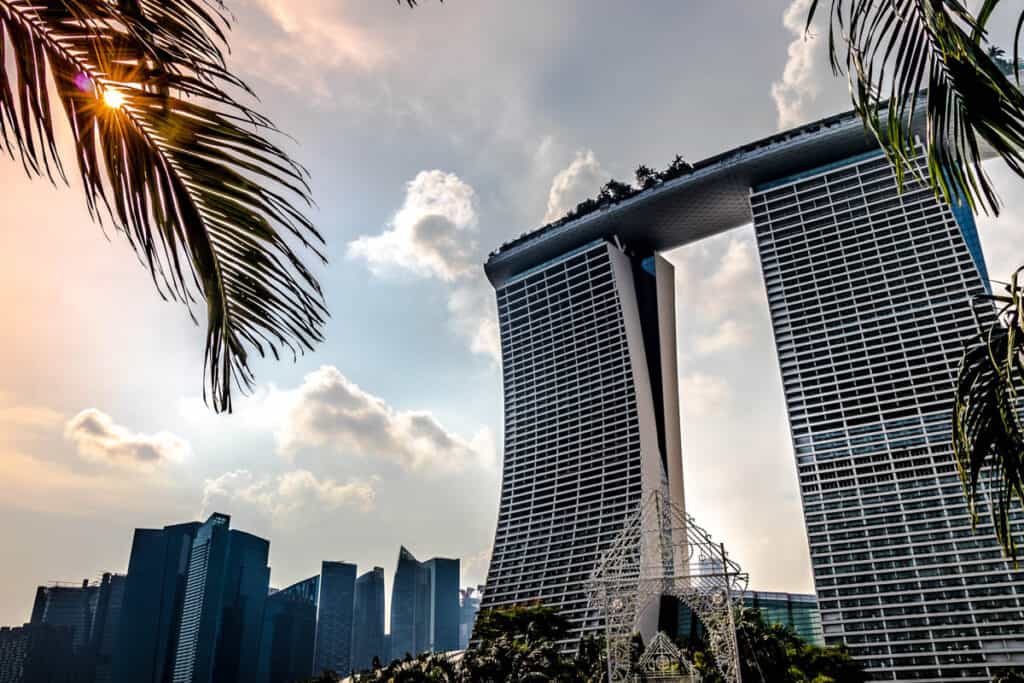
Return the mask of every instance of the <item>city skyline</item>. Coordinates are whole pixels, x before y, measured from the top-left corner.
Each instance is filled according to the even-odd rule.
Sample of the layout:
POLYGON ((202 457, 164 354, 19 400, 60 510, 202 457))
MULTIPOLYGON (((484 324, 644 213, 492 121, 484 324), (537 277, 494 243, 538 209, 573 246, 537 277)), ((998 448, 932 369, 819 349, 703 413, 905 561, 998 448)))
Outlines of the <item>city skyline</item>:
MULTIPOLYGON (((338 307, 328 346, 294 366, 259 366, 260 391, 231 418, 213 418, 198 404, 195 332, 181 311, 159 306, 142 270, 123 262, 124 244, 106 245, 86 219, 77 195, 23 180, 12 164, 0 171, 4 186, 27 200, 0 208, 4 222, 41 225, 29 239, 29 253, 54 253, 48 277, 29 277, 17 262, 0 275, 12 321, 24 334, 4 339, 0 407, 3 475, 14 485, 3 509, 15 520, 3 531, 6 546, 33 549, 4 570, 0 623, 21 623, 28 615, 24 589, 42 581, 124 569, 132 526, 203 517, 220 509, 260 535, 283 540, 270 559, 285 585, 308 576, 320 547, 360 549, 359 566, 382 566, 390 582, 395 548, 406 538, 423 538, 430 554, 480 559, 465 584, 482 583, 496 516, 500 396, 498 372, 485 351, 493 341, 487 305, 477 310, 480 252, 424 259, 415 272, 400 250, 386 260, 387 235, 411 236, 428 198, 438 197, 454 233, 487 249, 542 221, 545 213, 564 208, 572 191, 585 195, 608 176, 626 177, 639 161, 658 165, 679 151, 694 159, 774 131, 783 116, 808 119, 846 109, 844 87, 816 72, 805 82, 785 75, 795 37, 783 19, 787 2, 743 9, 737 28, 747 54, 715 53, 726 91, 693 74, 666 76, 695 58, 687 44, 737 7, 709 8, 691 15, 660 5, 646 17, 627 17, 611 3, 586 13, 576 5, 554 11, 536 4, 506 10, 426 7, 414 19, 389 7, 361 12, 315 3, 309 11, 361 47, 333 63, 315 55, 312 82, 289 83, 255 54, 261 36, 278 49, 295 37, 298 18, 279 3, 242 3, 239 9, 239 65, 254 79, 284 129, 332 130, 339 109, 359 120, 362 104, 330 93, 382 97, 389 94, 367 84, 379 76, 399 87, 415 72, 398 66, 407 53, 389 54, 380 46, 409 44, 412 34, 435 46, 464 22, 502 23, 537 42, 542 76, 527 81, 522 126, 485 114, 455 132, 437 122, 451 113, 439 100, 445 86, 434 78, 397 103, 387 122, 403 134, 376 156, 358 143, 336 143, 321 155, 313 133, 303 137, 302 158, 312 166, 324 222, 336 232, 329 295, 338 307), (602 87, 578 83, 582 44, 624 25, 640 30, 676 17, 679 31, 650 30, 679 53, 634 79, 638 95, 629 106, 601 99, 602 87), (340 418, 328 431, 316 431, 318 415, 340 416, 332 396, 353 398, 388 429, 370 439, 340 418), (819 91, 799 112, 776 106, 768 85, 819 91), (413 426, 426 410, 431 435, 446 446, 440 463, 415 442, 413 426), (576 103, 553 95, 569 83, 581 102, 607 105, 580 126, 576 103), (721 127, 709 93, 729 96, 739 120, 721 127), (349 212, 338 184, 375 190, 349 212), (71 549, 72 565, 59 576, 40 575, 54 556, 71 549), (136 324, 108 330, 93 320, 121 310, 136 324), (679 78, 679 90, 701 97, 676 98, 651 84, 679 78), (37 321, 28 310, 67 310, 62 321, 37 321), (368 281, 378 293, 364 302, 348 294, 368 281), (66 295, 43 281, 63 278, 78 285, 66 295), (340 182, 328 171, 331 157, 346 159, 340 182), (353 521, 343 530, 321 531, 325 519, 353 521), (650 120, 642 132, 627 125, 639 110, 650 120), (61 361, 64 339, 75 345, 74 363, 61 361), (425 131, 436 134, 432 144, 408 145, 425 131), (88 362, 115 347, 119 361, 88 362), (501 162, 479 158, 481 139, 501 162), (514 188, 502 185, 508 169, 518 172, 514 188), (316 502, 304 509, 296 492, 316 502), (510 127, 492 134, 494 119, 510 127), (410 516, 409 505, 429 513, 410 516), (537 31, 538 16, 550 19, 537 31)), ((695 452, 687 458, 687 499, 695 513, 733 547, 759 587, 809 590, 809 572, 777 368, 770 352, 767 307, 757 276, 751 228, 669 257, 692 285, 679 291, 682 384, 705 401, 684 407, 683 426, 695 452), (764 495, 779 498, 778 511, 738 539, 736 529, 755 505, 727 492, 753 444, 769 452, 753 466, 763 469, 764 495), (754 378, 769 396, 747 396, 737 369, 722 358, 747 347, 754 378), (693 292, 714 283, 729 291, 725 301, 700 302, 693 292), (757 412, 747 428, 760 438, 743 440, 737 405, 757 412), (775 570, 765 558, 779 545, 794 560, 775 570), (720 512, 709 504, 725 496, 720 512)), ((1021 209, 1005 190, 1010 214, 998 223, 982 221, 981 241, 1002 239, 992 277, 1005 277, 1021 244, 1004 228, 1021 209)), ((495 99, 519 84, 519 71, 496 70, 495 99)), ((358 121, 336 137, 374 137, 377 122, 358 121)), ((462 91, 480 75, 455 67, 453 78, 462 91)), ((492 51, 472 41, 465 47, 493 60, 492 51)))

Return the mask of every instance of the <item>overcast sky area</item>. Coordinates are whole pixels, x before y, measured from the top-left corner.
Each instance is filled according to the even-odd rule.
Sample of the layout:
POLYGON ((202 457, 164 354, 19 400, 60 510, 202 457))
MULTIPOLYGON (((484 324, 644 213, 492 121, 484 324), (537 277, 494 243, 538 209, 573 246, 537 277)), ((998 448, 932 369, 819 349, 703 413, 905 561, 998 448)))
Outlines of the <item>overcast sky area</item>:
MULTIPOLYGON (((310 170, 317 207, 311 215, 326 238, 330 265, 318 268, 331 313, 326 344, 295 362, 257 362, 258 389, 229 416, 215 416, 201 399, 204 333, 180 306, 162 301, 121 235, 90 224, 79 186, 59 188, 26 177, 16 163, 0 163, 0 305, 5 317, 0 357, 0 625, 28 620, 36 584, 126 571, 133 527, 161 527, 223 511, 234 527, 271 539, 271 584, 279 588, 317 573, 324 559, 384 566, 389 586, 401 543, 419 557, 461 557, 464 585, 483 583, 496 518, 500 473, 502 405, 494 298, 480 266, 490 250, 590 196, 611 176, 628 181, 640 162, 661 169, 678 153, 693 161, 849 107, 845 82, 832 78, 821 40, 801 38, 807 0, 744 0, 449 0, 409 10, 387 0, 230 0, 236 18, 231 65, 257 90, 265 112, 297 140, 282 142, 310 170)), ((746 227, 667 254, 676 266, 685 486, 688 508, 750 573, 755 589, 813 591, 787 419, 752 228, 746 227)), ((979 219, 992 277, 1006 277, 1024 258, 1024 193, 1001 167, 991 167, 1008 207, 999 219, 979 219)))

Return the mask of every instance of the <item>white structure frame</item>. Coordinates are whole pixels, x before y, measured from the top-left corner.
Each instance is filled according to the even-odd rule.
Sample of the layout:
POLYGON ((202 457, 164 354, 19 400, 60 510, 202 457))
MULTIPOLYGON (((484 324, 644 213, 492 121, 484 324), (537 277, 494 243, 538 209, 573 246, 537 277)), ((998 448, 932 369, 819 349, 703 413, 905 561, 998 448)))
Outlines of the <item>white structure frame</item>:
POLYGON ((742 596, 747 587, 748 577, 718 543, 687 514, 659 491, 650 493, 641 506, 626 522, 621 533, 600 562, 588 585, 590 604, 604 617, 609 683, 627 683, 632 677, 630 651, 633 634, 639 632, 649 641, 654 638, 661 596, 674 596, 689 607, 704 625, 715 662, 727 683, 740 683, 741 678, 734 611, 742 607, 742 596))

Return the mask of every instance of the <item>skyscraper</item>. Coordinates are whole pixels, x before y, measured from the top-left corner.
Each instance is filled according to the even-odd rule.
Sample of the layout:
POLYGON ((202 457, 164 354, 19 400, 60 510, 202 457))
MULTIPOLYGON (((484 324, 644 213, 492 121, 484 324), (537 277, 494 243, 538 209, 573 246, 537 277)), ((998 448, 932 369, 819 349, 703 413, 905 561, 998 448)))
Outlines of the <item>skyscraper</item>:
POLYGON ((369 670, 375 657, 383 661, 386 657, 384 638, 385 634, 385 593, 384 570, 379 566, 357 578, 355 585, 353 640, 353 668, 357 671, 369 670))
POLYGON ((459 649, 459 591, 460 561, 456 559, 436 558, 421 563, 403 546, 400 551, 392 588, 389 658, 398 660, 408 654, 416 655, 425 652, 441 652, 459 649))
POLYGON ((25 625, 21 627, 0 627, 0 683, 78 683, 82 680, 81 671, 77 669, 75 656, 72 649, 72 632, 69 628, 40 623, 25 625))
POLYGON ((90 648, 93 619, 99 595, 99 587, 86 579, 80 584, 56 583, 51 585, 38 587, 29 623, 36 625, 43 624, 66 629, 71 633, 73 653, 77 656, 84 656, 90 648))
POLYGON ((790 629, 808 643, 821 646, 825 644, 820 613, 816 596, 812 595, 756 591, 746 591, 743 596, 744 605, 759 611, 765 624, 779 624, 790 629))
POLYGON ((975 334, 974 299, 987 292, 987 273, 970 210, 953 211, 911 177, 902 195, 886 159, 876 152, 756 187, 751 199, 786 398, 825 637, 829 643, 841 642, 870 667, 875 680, 988 681, 997 668, 1013 664, 1024 667, 1024 574, 1003 560, 989 524, 973 534, 950 447, 953 385, 964 342, 975 334))
POLYGON ((320 578, 320 590, 316 634, 315 663, 314 672, 333 671, 346 677, 353 669, 352 649, 353 639, 353 619, 357 565, 341 562, 326 562, 322 563, 320 578))
POLYGON ((201 523, 192 522, 156 529, 135 529, 125 586, 119 638, 113 663, 113 680, 117 683, 170 683, 177 640, 192 540, 201 523))
POLYGON ((481 585, 480 587, 471 587, 460 590, 460 615, 459 638, 459 649, 467 649, 471 640, 476 618, 479 611, 483 588, 481 585))
POLYGON ((421 564, 403 545, 400 551, 392 586, 390 624, 390 659, 399 659, 408 654, 415 655, 426 650, 428 637, 429 615, 429 582, 428 577, 421 564))
POLYGON ((113 663, 117 652, 126 583, 126 577, 123 575, 104 573, 99 586, 97 604, 92 616, 92 624, 90 630, 92 683, 111 683, 113 674, 113 663))
POLYGON ((460 610, 459 600, 460 580, 460 559, 434 558, 423 564, 429 579, 429 617, 427 649, 433 652, 446 652, 459 650, 459 632, 460 610))
POLYGON ((262 623, 262 612, 269 585, 268 542, 251 534, 229 529, 230 517, 215 512, 195 533, 190 554, 172 679, 173 683, 231 683, 254 678, 262 623))
POLYGON ((315 648, 316 618, 320 576, 315 576, 269 595, 265 605, 257 671, 255 683, 293 683, 312 677, 315 648))
POLYGON ((658 455, 675 499, 679 464, 673 327, 669 318, 672 276, 653 255, 754 221, 775 332, 826 641, 846 643, 877 680, 986 680, 1001 666, 1024 666, 1023 576, 1003 561, 989 524, 972 533, 949 447, 953 381, 963 342, 974 333, 971 298, 986 291, 987 274, 970 212, 939 204, 931 190, 910 182, 902 196, 875 140, 849 111, 711 157, 623 202, 522 235, 491 254, 484 268, 497 294, 501 330, 505 399, 505 449, 501 503, 483 607, 540 599, 566 613, 578 634, 601 623, 587 614, 580 586, 643 492, 659 485, 658 455))
POLYGON ((505 399, 505 449, 498 523, 482 608, 491 608, 538 600, 559 610, 570 621, 572 639, 601 624, 588 609, 585 584, 604 552, 622 530, 622 525, 648 492, 663 490, 682 508, 683 496, 678 401, 673 267, 665 259, 646 250, 624 248, 599 239, 539 263, 516 275, 495 279, 501 332, 505 399))

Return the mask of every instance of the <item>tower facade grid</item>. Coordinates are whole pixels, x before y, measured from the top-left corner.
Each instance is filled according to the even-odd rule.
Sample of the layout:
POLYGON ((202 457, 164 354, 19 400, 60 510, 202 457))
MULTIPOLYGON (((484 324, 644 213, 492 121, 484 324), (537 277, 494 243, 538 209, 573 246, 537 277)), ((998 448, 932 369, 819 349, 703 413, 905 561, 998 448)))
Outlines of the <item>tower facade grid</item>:
POLYGON ((941 204, 930 189, 911 178, 901 192, 886 158, 877 153, 754 189, 751 201, 792 435, 813 568, 826 642, 846 644, 877 680, 988 681, 1001 667, 1024 666, 1024 575, 1004 560, 984 515, 977 533, 973 533, 950 446, 953 386, 964 343, 976 334, 975 310, 984 318, 992 313, 973 302, 987 290, 987 276, 972 216, 941 204))

